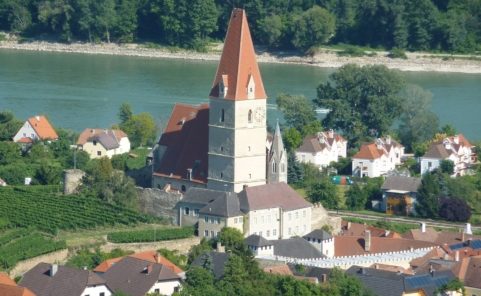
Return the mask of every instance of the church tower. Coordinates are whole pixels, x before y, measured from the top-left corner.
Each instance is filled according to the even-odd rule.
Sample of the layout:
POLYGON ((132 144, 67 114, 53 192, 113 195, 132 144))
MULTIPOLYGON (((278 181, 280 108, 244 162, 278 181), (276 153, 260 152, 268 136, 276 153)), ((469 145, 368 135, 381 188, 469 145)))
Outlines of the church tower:
POLYGON ((243 9, 233 9, 227 32, 221 57, 210 93, 208 164, 209 162, 207 187, 216 190, 240 192, 245 185, 250 186, 266 184, 266 152, 265 148, 266 138, 266 95, 258 66, 245 12, 243 9))
POLYGON ((278 121, 276 127, 271 146, 268 152, 267 157, 267 183, 277 183, 282 182, 287 183, 287 167, 288 163, 287 156, 287 152, 284 146, 280 129, 278 121))

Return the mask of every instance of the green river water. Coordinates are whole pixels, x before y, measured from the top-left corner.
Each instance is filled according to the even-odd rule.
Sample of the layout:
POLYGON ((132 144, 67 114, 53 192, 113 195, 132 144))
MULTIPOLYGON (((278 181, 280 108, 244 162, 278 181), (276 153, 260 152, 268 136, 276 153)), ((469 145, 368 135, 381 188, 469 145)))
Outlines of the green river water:
MULTIPOLYGON (((196 104, 208 101, 208 95, 218 62, 114 56, 32 52, 7 50, 0 50, 0 110, 12 110, 20 120, 36 114, 47 114, 55 127, 62 127, 79 131, 87 127, 108 127, 118 122, 117 113, 121 102, 128 102, 133 106, 134 112, 151 112, 161 127, 168 118, 174 102, 196 104)), ((402 72, 407 82, 418 84, 433 93, 432 109, 439 117, 442 124, 447 123, 452 124, 469 138, 475 140, 481 139, 481 74, 434 73, 422 72, 402 72)), ((268 120, 272 124, 279 115, 275 109, 275 96, 280 93, 302 94, 309 98, 315 98, 317 85, 325 80, 335 70, 309 66, 278 64, 259 64, 269 99, 268 120)))

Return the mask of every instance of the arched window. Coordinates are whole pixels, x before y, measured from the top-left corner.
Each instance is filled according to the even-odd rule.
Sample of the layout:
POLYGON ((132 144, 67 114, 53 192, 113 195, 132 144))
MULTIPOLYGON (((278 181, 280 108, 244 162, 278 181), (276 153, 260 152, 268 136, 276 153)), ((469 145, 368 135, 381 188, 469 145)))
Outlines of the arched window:
POLYGON ((276 173, 277 169, 277 167, 276 162, 273 162, 272 165, 272 172, 275 173, 276 173))
POLYGON ((248 113, 248 123, 252 123, 252 110, 249 110, 248 113))
POLYGON ((224 122, 225 118, 225 111, 223 108, 221 111, 220 122, 224 122))

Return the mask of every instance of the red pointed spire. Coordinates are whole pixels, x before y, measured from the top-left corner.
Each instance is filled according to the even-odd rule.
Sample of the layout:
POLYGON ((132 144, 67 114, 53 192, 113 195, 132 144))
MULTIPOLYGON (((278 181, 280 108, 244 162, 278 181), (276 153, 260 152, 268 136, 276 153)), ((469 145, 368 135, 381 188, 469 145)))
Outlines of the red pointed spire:
POLYGON ((222 54, 210 94, 210 98, 221 98, 233 100, 245 100, 249 98, 262 99, 267 98, 258 66, 246 15, 244 10, 236 8, 232 12, 225 40, 222 54), (254 87, 248 87, 249 85, 254 87))

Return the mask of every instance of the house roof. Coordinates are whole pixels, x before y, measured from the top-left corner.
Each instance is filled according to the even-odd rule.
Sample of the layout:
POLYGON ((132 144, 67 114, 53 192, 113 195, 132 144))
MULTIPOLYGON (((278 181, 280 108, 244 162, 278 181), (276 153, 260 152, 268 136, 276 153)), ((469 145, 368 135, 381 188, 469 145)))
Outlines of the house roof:
POLYGON ((358 152, 351 158, 362 159, 377 159, 384 155, 384 151, 382 149, 378 149, 377 145, 374 143, 370 143, 372 144, 363 144, 360 148, 359 152, 358 152))
POLYGON ((294 210, 303 208, 312 207, 312 205, 303 198, 293 189, 285 183, 281 182, 280 183, 268 184, 243 188, 245 189, 238 194, 240 201, 241 210, 245 212, 256 210, 279 207, 286 211, 294 210))
POLYGON ((88 142, 97 141, 102 145, 108 150, 117 148, 120 146, 119 143, 122 138, 127 137, 127 134, 121 130, 117 129, 97 129, 87 128, 82 131, 77 141, 77 145, 83 145, 88 142))
POLYGON ((231 254, 227 253, 214 251, 210 251, 212 252, 205 253, 199 256, 192 261, 192 266, 197 266, 206 268, 205 267, 207 261, 211 268, 216 279, 222 278, 224 275, 225 264, 226 264, 231 254))
POLYGON ((187 170, 192 168, 192 181, 203 183, 207 183, 208 153, 208 136, 209 106, 206 104, 198 106, 194 106, 182 104, 176 104, 173 109, 171 116, 163 133, 159 141, 159 145, 166 147, 165 153, 160 161, 159 165, 155 167, 155 175, 180 179, 188 179, 187 170))
MULTIPOLYGON (((462 243, 463 234, 459 232, 445 231, 438 231, 431 227, 426 227, 425 233, 420 229, 412 229, 401 236, 404 238, 418 240, 432 242, 441 245, 447 244, 449 245, 453 244, 462 243)), ((481 239, 481 236, 469 236, 473 239, 481 239)))
POLYGON ((418 189, 421 184, 421 178, 410 177, 398 176, 390 176, 385 178, 385 180, 381 188, 381 189, 386 190, 397 190, 411 192, 417 192, 418 189))
MULTIPOLYGON (((171 269, 174 273, 179 274, 183 273, 184 271, 165 257, 161 255, 155 250, 140 252, 129 255, 128 256, 131 257, 143 260, 154 263, 158 263, 163 265, 171 269)), ((99 264, 94 270, 94 272, 102 273, 107 271, 113 265, 121 260, 127 256, 120 257, 119 257, 106 260, 99 264)))
POLYGON ((412 249, 431 248, 437 246, 434 243, 416 240, 402 239, 398 238, 376 237, 371 237, 371 244, 369 253, 364 249, 365 239, 359 236, 337 236, 334 238, 335 242, 335 257, 343 256, 347 256, 371 254, 393 252, 406 251, 412 249))
POLYGON ((23 137, 21 138, 16 142, 21 143, 29 144, 27 143, 33 143, 33 140, 31 138, 27 137, 23 137))
POLYGON ((245 239, 245 243, 249 246, 261 247, 266 246, 271 246, 273 245, 272 241, 270 241, 266 239, 261 236, 254 234, 252 234, 245 239))
POLYGON ((239 200, 236 194, 232 192, 225 192, 225 193, 199 210, 199 213, 203 214, 210 215, 225 217, 234 217, 244 215, 240 210, 239 200))
POLYGON ((439 143, 432 143, 429 148, 427 152, 425 153, 423 157, 427 158, 442 159, 448 158, 451 153, 451 152, 448 151, 443 144, 438 142, 439 143))
POLYGON ((435 295, 435 291, 439 288, 448 283, 455 278, 454 274, 449 270, 443 271, 437 271, 432 274, 428 273, 414 275, 410 276, 406 276, 404 281, 405 287, 405 292, 414 292, 419 290, 423 290, 426 295, 435 295))
POLYGON ((302 152, 315 153, 320 152, 328 147, 331 147, 334 143, 334 141, 341 142, 347 141, 340 135, 336 133, 332 131, 327 131, 321 132, 315 135, 309 135, 304 138, 302 144, 295 152, 302 152))
POLYGON ((310 243, 304 239, 299 237, 293 237, 293 238, 277 240, 273 240, 269 241, 274 245, 274 255, 279 256, 294 258, 304 259, 313 258, 319 258, 324 257, 320 251, 310 243))
POLYGON ((366 230, 368 230, 371 232, 371 236, 384 237, 388 236, 389 231, 376 227, 364 224, 345 221, 346 220, 342 220, 341 225, 341 235, 350 236, 362 236, 364 235, 366 230))
POLYGON ((143 296, 148 292, 157 281, 165 281, 180 280, 180 276, 175 273, 165 265, 151 262, 133 257, 127 256, 109 268, 102 276, 113 291, 121 291, 131 296, 143 296))
POLYGON ((392 296, 398 296, 403 295, 404 289, 404 276, 401 274, 393 272, 371 268, 367 268, 358 266, 352 266, 345 272, 348 274, 356 277, 362 282, 363 286, 372 291, 375 295, 392 296))
POLYGON ((221 191, 203 188, 196 187, 192 187, 187 190, 187 191, 181 201, 182 202, 195 204, 200 205, 207 205, 207 204, 212 202, 218 198, 225 195, 226 193, 225 191, 221 191))
POLYGON ((316 229, 311 232, 305 235, 304 234, 304 238, 311 238, 321 240, 325 240, 332 239, 332 235, 324 230, 322 229, 316 229))
POLYGON ((258 66, 245 11, 242 9, 236 8, 232 11, 221 57, 210 93, 210 97, 215 98, 219 98, 219 85, 221 82, 228 87, 225 99, 236 100, 244 100, 248 99, 248 84, 250 79, 253 79, 255 86, 255 99, 265 99, 267 98, 258 66))
POLYGON ((41 115, 39 116, 34 116, 29 118, 28 121, 37 134, 40 140, 54 140, 58 139, 58 136, 56 132, 45 116, 41 115))
POLYGON ((65 266, 58 266, 57 272, 52 277, 50 274, 52 268, 52 264, 40 263, 25 273, 19 284, 20 285, 29 289, 38 296, 50 296, 73 295, 79 295, 84 291, 87 286, 105 284, 105 281, 93 272, 86 270, 82 270, 65 266))
POLYGON ((281 275, 293 275, 293 273, 287 264, 283 264, 281 265, 277 265, 265 267, 263 269, 264 272, 272 274, 281 275))
POLYGON ((2 272, 0 272, 0 295, 5 296, 35 296, 35 294, 28 289, 23 287, 17 286, 17 284, 6 274, 2 272))
POLYGON ((286 151, 283 143, 282 136, 279 125, 279 121, 276 124, 275 132, 272 139, 272 144, 270 148, 269 155, 269 161, 274 157, 278 158, 276 159, 281 159, 286 151))
POLYGON ((472 257, 464 258, 459 264, 459 268, 455 273, 464 283, 466 287, 481 289, 481 256, 474 256, 472 257))

